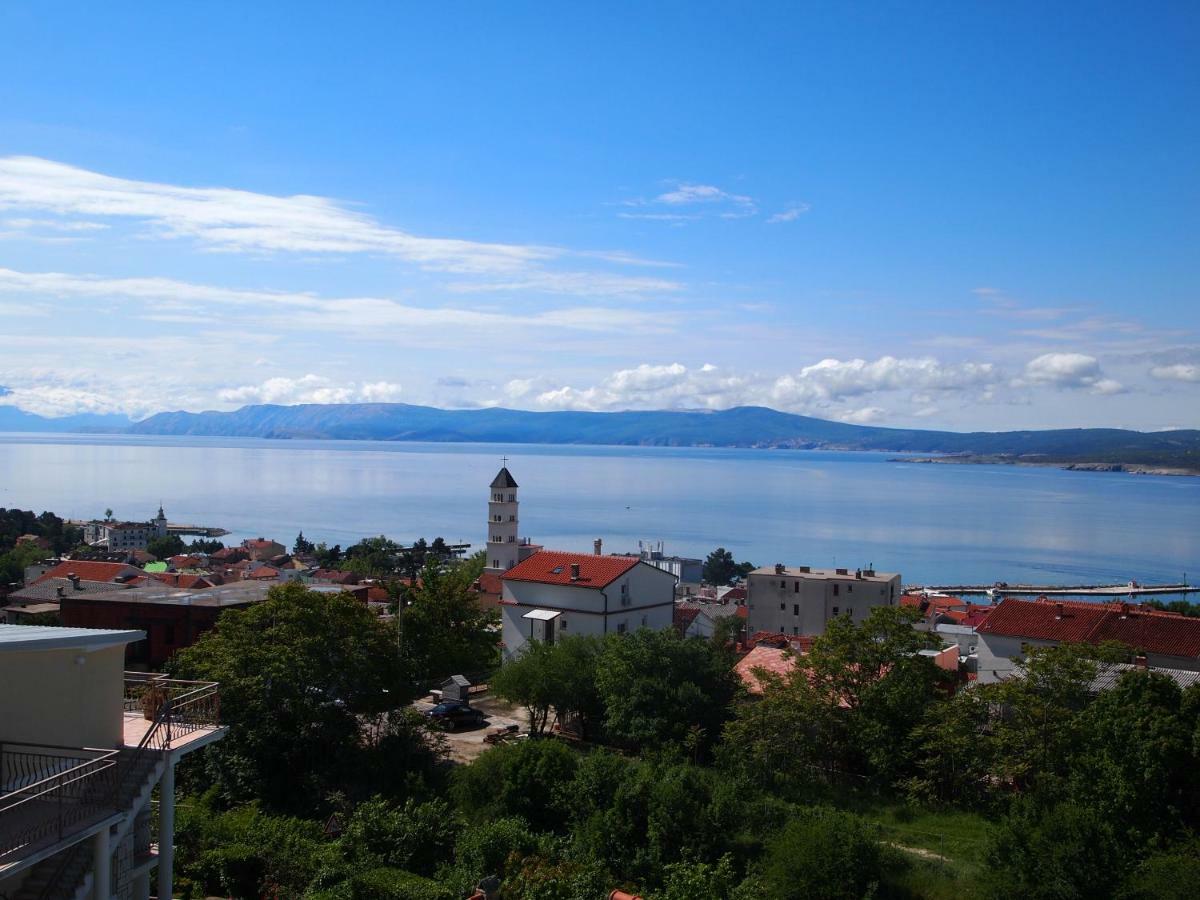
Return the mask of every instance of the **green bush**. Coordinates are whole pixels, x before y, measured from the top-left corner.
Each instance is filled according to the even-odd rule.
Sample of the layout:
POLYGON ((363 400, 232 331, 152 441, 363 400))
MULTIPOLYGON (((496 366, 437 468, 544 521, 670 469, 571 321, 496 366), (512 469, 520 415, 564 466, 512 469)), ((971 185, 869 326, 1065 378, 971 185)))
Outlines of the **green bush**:
POLYGON ((792 821, 769 847, 762 872, 762 889, 769 900, 859 900, 877 890, 884 876, 884 858, 876 838, 858 817, 831 809, 813 808, 792 821))

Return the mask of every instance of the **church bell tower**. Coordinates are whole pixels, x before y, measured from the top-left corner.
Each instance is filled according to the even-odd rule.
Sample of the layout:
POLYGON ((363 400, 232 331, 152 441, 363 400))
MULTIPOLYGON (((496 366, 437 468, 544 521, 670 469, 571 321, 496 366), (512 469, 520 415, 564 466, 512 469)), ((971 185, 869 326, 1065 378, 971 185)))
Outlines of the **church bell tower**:
POLYGON ((501 574, 516 565, 520 558, 518 485, 506 466, 504 464, 491 483, 489 492, 486 571, 501 574))

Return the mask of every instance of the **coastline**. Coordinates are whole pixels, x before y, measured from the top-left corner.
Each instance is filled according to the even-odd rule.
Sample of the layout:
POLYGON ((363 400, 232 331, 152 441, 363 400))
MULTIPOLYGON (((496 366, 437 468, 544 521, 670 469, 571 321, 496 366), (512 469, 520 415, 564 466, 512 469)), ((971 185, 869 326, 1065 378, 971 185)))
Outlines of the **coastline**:
POLYGON ((928 457, 890 457, 889 462, 924 464, 977 465, 1003 465, 1027 467, 1047 467, 1070 471, 1109 472, 1125 474, 1177 477, 1200 477, 1200 470, 1185 468, 1132 463, 1114 463, 1079 461, 1041 461, 998 455, 985 455, 963 454, 928 457))

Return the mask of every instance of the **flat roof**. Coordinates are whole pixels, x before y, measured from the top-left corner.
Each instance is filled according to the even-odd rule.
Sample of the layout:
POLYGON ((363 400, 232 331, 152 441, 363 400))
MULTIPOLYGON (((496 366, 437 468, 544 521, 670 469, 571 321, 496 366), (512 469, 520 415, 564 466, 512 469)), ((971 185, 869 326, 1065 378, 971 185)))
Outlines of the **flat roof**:
MULTIPOLYGON (((275 584, 250 581, 240 581, 229 584, 197 589, 180 588, 161 583, 141 586, 120 591, 93 594, 84 596, 90 602, 104 602, 207 607, 225 607, 257 602, 264 600, 270 587, 275 584)), ((76 598, 69 594, 62 599, 68 602, 76 598)))
POLYGON ((145 639, 146 633, 140 630, 117 630, 68 627, 0 624, 0 650, 48 650, 78 648, 99 649, 106 647, 123 645, 145 639))
POLYGON ((756 576, 789 577, 802 579, 823 580, 833 580, 842 579, 866 581, 886 582, 898 577, 900 573, 890 573, 873 570, 846 569, 807 567, 784 567, 782 572, 778 572, 774 566, 768 566, 753 570, 749 575, 756 576), (873 571, 874 575, 867 575, 866 571, 873 571), (861 578, 855 575, 861 572, 861 578))

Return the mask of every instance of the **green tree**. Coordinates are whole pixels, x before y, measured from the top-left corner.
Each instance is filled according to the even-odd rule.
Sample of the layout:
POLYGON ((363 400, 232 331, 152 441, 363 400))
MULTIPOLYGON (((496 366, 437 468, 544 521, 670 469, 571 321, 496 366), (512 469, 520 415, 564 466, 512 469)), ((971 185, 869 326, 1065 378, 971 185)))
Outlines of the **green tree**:
POLYGON ((755 702, 738 705, 732 720, 727 725, 717 754, 722 767, 765 789, 788 796, 803 796, 811 785, 838 769, 842 711, 817 693, 802 670, 788 678, 771 677, 765 671, 761 676, 765 686, 761 698, 755 702))
POLYGON ((574 777, 579 761, 575 751, 556 740, 533 739, 519 743, 497 746, 486 751, 471 764, 453 771, 451 782, 451 794, 459 808, 470 821, 480 821, 507 816, 521 816, 536 831, 559 831, 567 819, 567 813, 561 805, 564 790, 574 777))
POLYGON ((1114 687, 1101 693, 1080 715, 1081 750, 1071 762, 1068 791, 1072 800, 1093 810, 1098 819, 1121 823, 1123 839, 1138 845, 1160 844, 1182 832, 1186 824, 1200 825, 1200 796, 1197 763, 1192 748, 1192 723, 1181 712, 1182 693, 1174 680, 1162 674, 1135 670, 1125 672, 1114 687))
POLYGON ((456 568, 445 569, 431 559, 420 573, 419 583, 408 591, 396 626, 406 664, 422 684, 430 684, 455 674, 475 672, 492 668, 498 660, 498 615, 493 611, 484 609, 479 605, 470 573, 456 568))
POLYGON ((747 562, 737 563, 731 552, 720 546, 705 558, 702 570, 702 578, 706 583, 719 586, 729 584, 738 577, 743 577, 755 568, 752 564, 747 562))
POLYGON ((316 546, 305 538, 301 530, 297 536, 292 549, 293 556, 308 555, 314 553, 316 546))
POLYGON ((157 537, 150 540, 147 545, 146 551, 161 561, 173 556, 182 554, 186 548, 182 539, 177 534, 168 534, 161 537, 157 537))
POLYGON ((1021 677, 985 687, 982 694, 1005 714, 991 723, 995 743, 996 777, 1026 791, 1035 791, 1049 800, 1060 796, 1076 755, 1085 748, 1078 714, 1093 700, 1091 688, 1101 662, 1117 661, 1128 655, 1127 647, 1104 645, 1063 644, 1058 646, 1030 648, 1021 677))
POLYGON ((1082 900, 1102 900, 1112 896, 1128 863, 1129 849, 1115 833, 1119 824, 1101 819, 1085 807, 1064 803, 1042 810, 1034 802, 1024 802, 994 830, 986 855, 985 887, 995 899, 1019 897, 1035 900, 1062 900, 1067 897, 1082 900))
POLYGON ((397 570, 399 546, 384 535, 365 538, 358 543, 347 548, 345 552, 344 569, 377 578, 387 577, 397 570))
POLYGON ((694 900, 699 897, 711 900, 731 900, 737 883, 732 857, 727 854, 714 863, 695 861, 674 863, 666 865, 663 888, 650 894, 649 900, 694 900))
POLYGON ((194 539, 188 546, 188 551, 193 553, 212 554, 224 548, 225 545, 220 540, 212 539, 194 539))
POLYGON ((223 612, 215 628, 176 656, 169 668, 178 677, 221 682, 222 720, 230 726, 228 737, 206 754, 211 774, 227 798, 259 798, 268 809, 305 812, 314 810, 324 796, 353 779, 362 746, 361 717, 377 715, 412 699, 411 681, 396 653, 393 632, 363 605, 347 595, 329 595, 306 591, 300 584, 272 587, 267 600, 250 608, 223 612))
POLYGON ((984 808, 992 803, 995 793, 990 776, 995 771, 996 751, 993 733, 993 710, 986 691, 964 689, 948 700, 929 704, 921 720, 911 732, 914 772, 905 785, 909 797, 917 803, 955 804, 971 808, 984 808))
POLYGON ((936 638, 912 627, 918 611, 905 607, 873 607, 864 621, 855 624, 847 614, 830 620, 824 634, 815 639, 811 651, 799 660, 794 679, 804 678, 830 711, 844 709, 844 714, 836 714, 840 732, 825 742, 838 747, 843 767, 889 784, 903 774, 908 761, 909 735, 935 697, 935 686, 941 674, 929 658, 919 655, 919 650, 936 644, 936 638))
POLYGON ((604 728, 609 738, 628 747, 683 745, 694 725, 700 727, 706 744, 716 739, 729 713, 729 707, 738 686, 724 650, 703 637, 681 638, 673 629, 655 630, 641 629, 631 634, 608 634, 596 670, 596 684, 605 713, 604 728))
POLYGON ((348 864, 354 868, 397 868, 427 876, 432 876, 442 863, 448 849, 454 845, 459 825, 445 801, 440 799, 422 803, 410 799, 401 806, 394 805, 379 796, 357 806, 346 825, 341 840, 342 851, 348 864))
POLYGON ((1140 863, 1127 878, 1117 896, 1121 900, 1193 900, 1200 881, 1200 841, 1194 841, 1155 853, 1140 863))
POLYGON ((505 664, 491 680, 490 686, 498 696, 525 707, 529 711, 532 733, 541 734, 552 721, 551 712, 561 722, 580 723, 586 733, 588 723, 597 721, 602 715, 602 707, 596 687, 596 675, 602 644, 596 637, 573 635, 549 644, 538 641, 531 642, 521 656, 505 664))

